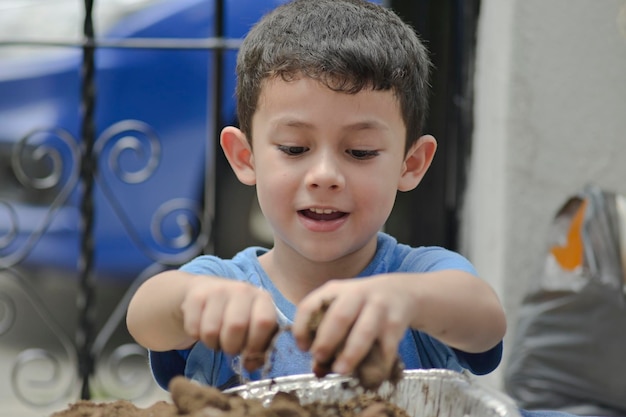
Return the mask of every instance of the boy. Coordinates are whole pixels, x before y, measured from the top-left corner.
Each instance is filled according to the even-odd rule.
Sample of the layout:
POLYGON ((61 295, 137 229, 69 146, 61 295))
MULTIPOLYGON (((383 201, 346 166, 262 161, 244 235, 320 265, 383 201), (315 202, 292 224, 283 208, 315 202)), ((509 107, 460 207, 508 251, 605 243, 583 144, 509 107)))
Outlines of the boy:
POLYGON ((259 204, 274 234, 272 249, 248 248, 228 261, 212 256, 200 256, 176 271, 166 271, 147 280, 135 294, 128 308, 127 325, 136 341, 150 350, 152 371, 162 387, 177 373, 222 389, 241 383, 241 378, 253 378, 278 327, 291 326, 291 331, 278 333, 268 377, 311 372, 313 366, 332 361, 331 371, 350 375, 375 342, 382 348, 384 369, 390 370, 397 354, 407 368, 445 368, 485 375, 499 364, 506 324, 503 309, 494 291, 477 276, 470 262, 457 254, 438 247, 411 248, 380 232, 392 209, 397 191, 409 191, 417 186, 429 167, 437 146, 433 136, 420 136, 427 104, 429 62, 427 52, 413 31, 388 9, 360 0, 297 0, 276 8, 253 28, 241 46, 237 66, 237 100, 240 127, 224 127, 220 140, 228 161, 241 183, 256 186, 259 204), (333 300, 313 341, 306 325, 311 314, 328 300, 333 300))

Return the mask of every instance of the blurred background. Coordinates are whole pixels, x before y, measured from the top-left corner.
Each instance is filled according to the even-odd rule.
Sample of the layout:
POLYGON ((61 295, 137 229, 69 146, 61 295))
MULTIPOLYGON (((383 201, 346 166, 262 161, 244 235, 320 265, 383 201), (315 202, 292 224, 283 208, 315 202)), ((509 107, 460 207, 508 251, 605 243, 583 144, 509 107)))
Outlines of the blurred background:
MULTIPOLYGON (((238 184, 215 142, 221 126, 237 122, 233 98, 235 54, 240 40, 258 18, 282 0, 0 0, 0 410, 4 416, 46 416, 78 398, 106 399, 123 398, 144 406, 167 396, 151 380, 144 351, 127 334, 124 323, 127 298, 142 281, 162 269, 175 267, 203 252, 229 257, 248 245, 272 245, 255 200, 254 189, 238 184)), ((401 194, 385 229, 406 244, 444 246, 466 254, 501 296, 509 317, 509 331, 504 347, 515 330, 517 313, 528 284, 541 268, 546 246, 545 235, 555 211, 565 199, 589 182, 625 194, 626 169, 626 2, 622 0, 451 0, 393 0, 382 2, 411 23, 428 45, 434 65, 431 104, 426 130, 440 141, 432 169, 417 190, 401 194)), ((482 379, 485 383, 501 389, 500 370, 482 379)))
MULTIPOLYGON (((233 98, 235 57, 240 40, 259 17, 285 0, 104 0, 95 2, 74 0, 0 0, 0 405, 13 415, 44 415, 78 398, 107 399, 122 398, 146 405, 164 394, 152 381, 146 362, 146 352, 132 341, 125 328, 125 309, 130 295, 143 280, 162 269, 175 267, 203 252, 229 257, 248 245, 272 245, 272 240, 256 203, 254 189, 238 183, 215 141, 223 125, 237 123, 233 98)), ((433 73, 433 95, 427 130, 441 140, 435 165, 419 190, 399 196, 397 206, 386 228, 403 242, 457 247, 458 201, 464 179, 464 163, 471 130, 471 75, 478 1, 439 3, 424 1, 385 2, 413 25, 429 46, 437 70, 433 73)))

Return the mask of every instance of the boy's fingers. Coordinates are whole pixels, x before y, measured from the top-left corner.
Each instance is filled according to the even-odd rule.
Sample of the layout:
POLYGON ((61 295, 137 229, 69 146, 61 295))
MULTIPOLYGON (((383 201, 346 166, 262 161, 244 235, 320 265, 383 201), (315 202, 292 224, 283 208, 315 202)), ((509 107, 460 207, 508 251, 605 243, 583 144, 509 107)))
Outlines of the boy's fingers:
POLYGON ((394 381, 399 379, 403 370, 404 366, 399 357, 398 352, 398 343, 388 343, 382 348, 383 352, 386 371, 387 379, 394 381))
POLYGON ((403 365, 398 356, 396 343, 391 343, 388 339, 386 342, 387 347, 383 347, 383 344, 377 340, 365 358, 358 366, 354 375, 360 380, 360 385, 366 389, 376 389, 385 381, 397 382, 401 377, 403 369, 403 365))
POLYGON ((328 363, 324 363, 314 362, 312 366, 312 370, 316 377, 321 378, 331 373, 332 372, 331 365, 333 364, 328 363))
POLYGON ((224 315, 220 337, 220 344, 223 351, 229 354, 236 354, 241 352, 244 348, 248 335, 249 327, 251 319, 252 306, 254 298, 253 294, 248 293, 230 297, 225 307, 224 315))
POLYGON ((299 349, 303 351, 308 351, 313 341, 313 339, 309 330, 309 322, 313 312, 319 307, 310 303, 301 303, 298 308, 294 321, 291 327, 291 331, 299 349))
POLYGON ((337 282, 331 281, 320 288, 314 291, 302 300, 297 306, 297 310, 291 330, 299 349, 306 351, 310 350, 321 321, 336 298, 341 287, 337 282))
POLYGON ((271 342, 278 330, 277 317, 275 308, 270 296, 267 294, 262 294, 254 300, 251 311, 251 316, 246 343, 245 350, 248 354, 253 355, 260 353, 265 354, 270 347, 271 342))
POLYGON ((291 331, 300 349, 306 351, 310 349, 323 317, 332 298, 324 298, 319 294, 314 292, 313 294, 308 296, 299 304, 291 331))
POLYGON ((365 358, 375 341, 381 336, 384 314, 380 307, 368 304, 361 312, 357 320, 352 327, 342 350, 333 364, 332 368, 334 372, 342 374, 348 374, 354 371, 358 364, 365 358))
POLYGON ((325 314, 317 331, 310 349, 313 356, 314 360, 320 363, 325 363, 332 360, 342 346, 349 334, 359 315, 362 305, 361 300, 357 297, 351 298, 345 297, 336 299, 330 306, 325 314))
POLYGON ((200 296, 196 293, 187 293, 180 306, 180 312, 182 313, 183 327, 184 331, 190 336, 196 339, 200 338, 200 329, 202 317, 202 313, 206 299, 200 296))
POLYGON ((195 339, 200 339, 200 331, 202 312, 202 308, 196 304, 197 305, 192 305, 187 299, 181 306, 182 315, 183 319, 183 326, 184 330, 187 334, 195 339))
POLYGON ((241 360, 243 361, 243 366, 247 371, 252 372, 262 367, 266 361, 266 357, 265 353, 257 353, 253 354, 244 352, 241 356, 241 360))
POLYGON ((354 374, 359 379, 360 385, 366 389, 377 389, 384 381, 388 380, 396 382, 400 379, 403 367, 398 357, 398 345, 403 333, 402 328, 398 321, 388 320, 382 323, 382 332, 379 337, 373 344, 363 360, 358 364, 354 374))
MULTIPOLYGON (((205 302, 204 308, 192 312, 199 315, 199 322, 196 330, 198 334, 195 336, 208 347, 215 350, 220 350, 220 333, 224 316, 223 315, 225 300, 221 297, 216 297, 218 298, 207 300, 205 302)), ((186 311, 185 318, 185 322, 196 320, 192 317, 188 317, 193 314, 186 311)))

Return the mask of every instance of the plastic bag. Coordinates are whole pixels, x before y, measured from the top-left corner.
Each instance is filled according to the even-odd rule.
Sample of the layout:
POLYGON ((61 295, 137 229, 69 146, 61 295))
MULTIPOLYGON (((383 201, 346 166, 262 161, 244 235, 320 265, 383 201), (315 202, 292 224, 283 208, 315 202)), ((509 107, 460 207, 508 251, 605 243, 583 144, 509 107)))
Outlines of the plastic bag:
POLYGON ((626 197, 602 190, 594 186, 587 186, 577 195, 569 199, 556 214, 549 235, 549 246, 543 270, 523 300, 508 362, 504 372, 505 389, 522 408, 559 410, 581 415, 626 415, 626 310, 624 266, 626 262, 626 197))

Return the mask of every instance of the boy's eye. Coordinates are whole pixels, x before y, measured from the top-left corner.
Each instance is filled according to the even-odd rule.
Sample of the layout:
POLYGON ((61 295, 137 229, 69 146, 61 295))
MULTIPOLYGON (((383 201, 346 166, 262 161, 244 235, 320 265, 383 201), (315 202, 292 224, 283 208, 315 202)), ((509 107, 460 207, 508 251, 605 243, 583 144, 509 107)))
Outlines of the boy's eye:
POLYGON ((308 149, 307 147, 301 146, 296 146, 278 145, 277 148, 282 152, 283 152, 288 155, 292 156, 296 156, 301 154, 307 151, 308 149))
POLYGON ((360 150, 353 149, 345 151, 349 154, 349 155, 356 159, 364 160, 365 159, 370 159, 378 155, 380 153, 376 150, 360 150))

